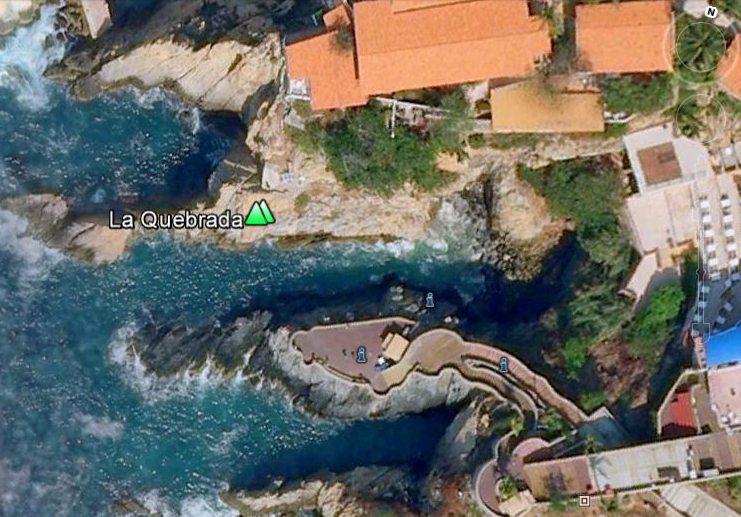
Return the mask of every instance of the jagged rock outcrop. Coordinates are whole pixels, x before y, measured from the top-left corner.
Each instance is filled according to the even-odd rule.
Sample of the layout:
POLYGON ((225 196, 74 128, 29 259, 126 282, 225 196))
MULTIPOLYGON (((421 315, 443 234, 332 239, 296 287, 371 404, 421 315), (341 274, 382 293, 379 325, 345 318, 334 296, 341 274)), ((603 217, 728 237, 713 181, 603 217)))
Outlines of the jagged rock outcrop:
POLYGON ((418 413, 434 407, 455 404, 465 399, 474 388, 453 369, 444 371, 436 376, 428 376, 415 372, 410 373, 404 383, 383 396, 377 395, 369 385, 349 382, 334 375, 316 363, 306 365, 301 354, 290 345, 290 332, 282 327, 271 336, 265 347, 255 350, 249 364, 263 373, 267 378, 278 379, 293 397, 293 402, 311 411, 322 415, 346 419, 367 418, 389 418, 411 413, 418 413))
POLYGON ((4 35, 13 31, 16 27, 30 23, 35 17, 40 7, 44 2, 44 0, 5 0, 0 2, 0 35, 4 35))
POLYGON ((104 263, 116 260, 124 254, 132 232, 128 230, 111 230, 107 226, 94 221, 78 218, 71 214, 69 204, 62 196, 51 194, 37 194, 3 200, 1 206, 28 220, 31 233, 50 246, 57 248, 82 259, 97 263, 104 263))
MULTIPOLYGON (((138 356, 148 373, 163 377, 176 376, 186 371, 198 371, 208 365, 212 372, 216 371, 225 376, 240 375, 255 383, 267 383, 285 390, 295 404, 310 413, 345 419, 380 418, 420 412, 438 406, 455 404, 466 398, 474 388, 452 369, 434 377, 413 372, 403 385, 380 397, 368 385, 349 382, 336 376, 318 364, 305 365, 302 354, 291 346, 289 327, 308 327, 320 323, 329 315, 345 319, 352 310, 357 317, 371 317, 381 314, 402 314, 424 322, 428 316, 417 303, 424 294, 396 286, 389 288, 380 285, 378 291, 386 290, 386 295, 380 297, 367 288, 368 302, 363 306, 353 306, 343 299, 329 300, 315 299, 313 308, 302 307, 303 302, 273 302, 284 307, 283 314, 272 314, 262 310, 257 310, 227 323, 215 323, 193 328, 177 323, 158 324, 154 322, 145 323, 128 341, 128 352, 138 356)), ((435 324, 439 326, 439 318, 450 312, 449 303, 439 299, 435 311, 435 324)))
POLYGON ((346 473, 314 476, 305 480, 290 483, 263 491, 248 492, 240 491, 226 491, 221 494, 222 501, 236 510, 244 517, 252 517, 273 515, 289 517, 303 515, 309 511, 327 517, 365 517, 384 507, 384 500, 395 508, 394 515, 406 515, 402 502, 408 501, 414 488, 414 479, 407 471, 388 467, 360 467, 346 473))
POLYGON ((206 110, 240 112, 250 97, 263 86, 272 82, 277 78, 282 62, 280 40, 277 33, 267 35, 258 45, 251 46, 234 40, 225 40, 196 49, 173 40, 157 41, 140 46, 123 55, 104 64, 96 74, 76 89, 78 93, 88 97, 101 89, 105 90, 129 83, 141 88, 164 86, 176 91, 182 98, 206 110))
MULTIPOLYGON (((152 42, 173 40, 195 50, 226 40, 236 41, 251 46, 257 46, 266 35, 280 32, 279 22, 296 4, 295 0, 168 0, 148 4, 146 11, 142 11, 135 2, 111 3, 113 25, 96 40, 84 38, 75 42, 61 64, 49 71, 51 76, 75 82, 95 74, 104 64, 152 42)), ((70 35, 85 36, 85 24, 81 10, 72 2, 71 8, 65 8, 60 20, 70 35)), ((318 0, 303 0, 301 4, 315 4, 319 8, 318 0)))

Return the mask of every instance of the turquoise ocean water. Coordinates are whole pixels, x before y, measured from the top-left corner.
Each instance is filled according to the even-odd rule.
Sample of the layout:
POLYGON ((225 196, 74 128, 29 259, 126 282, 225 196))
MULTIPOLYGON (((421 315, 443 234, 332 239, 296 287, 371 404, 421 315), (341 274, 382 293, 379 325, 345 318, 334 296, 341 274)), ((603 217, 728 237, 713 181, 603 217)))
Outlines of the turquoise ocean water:
MULTIPOLYGON (((325 245, 303 250, 280 250, 268 244, 243 252, 220 251, 211 247, 182 245, 163 236, 137 246, 126 259, 114 265, 95 267, 68 258, 26 235, 25 221, 0 209, 0 515, 108 516, 112 499, 134 496, 167 516, 232 515, 216 498, 217 490, 231 482, 256 486, 272 476, 298 477, 322 469, 342 470, 369 463, 423 464, 452 416, 443 410, 387 422, 344 423, 310 418, 295 411, 282 396, 249 385, 240 379, 223 380, 207 371, 167 381, 147 377, 123 355, 120 336, 147 315, 197 324, 279 294, 309 292, 325 294, 358 291, 387 274, 433 289, 458 291, 464 298, 476 296, 485 286, 479 268, 453 253, 443 240, 419 244, 325 245)), ((185 108, 160 92, 112 94, 83 105, 71 99, 62 87, 48 82, 40 75, 48 64, 60 58, 65 46, 54 39, 53 8, 45 8, 39 22, 0 41, 0 197, 36 191, 61 191, 81 210, 96 210, 132 193, 153 207, 201 193, 209 172, 236 137, 231 124, 185 108)))

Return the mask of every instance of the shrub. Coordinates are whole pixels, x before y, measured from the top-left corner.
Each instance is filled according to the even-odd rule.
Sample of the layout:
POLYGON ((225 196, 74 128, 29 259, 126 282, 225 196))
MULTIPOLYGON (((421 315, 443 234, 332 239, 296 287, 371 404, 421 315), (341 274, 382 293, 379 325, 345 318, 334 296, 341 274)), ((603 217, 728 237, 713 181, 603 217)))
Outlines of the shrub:
POLYGON ((485 135, 478 133, 469 136, 468 141, 469 146, 474 149, 478 149, 487 146, 487 141, 485 135))
POLYGON ((301 118, 306 119, 310 118, 313 114, 313 110, 312 110, 310 102, 303 100, 296 100, 292 102, 292 107, 301 118))
POLYGON ((568 339, 561 350, 561 354, 564 362, 564 366, 567 373, 570 377, 575 378, 587 362, 590 346, 589 342, 585 339, 573 337, 575 338, 568 339))
POLYGON ((297 196, 294 201, 294 208, 296 212, 301 213, 305 210, 311 199, 307 193, 303 192, 297 196))
POLYGON ((626 336, 634 352, 646 360, 654 360, 657 354, 671 338, 680 316, 685 299, 685 294, 680 285, 670 285, 661 288, 652 295, 647 305, 638 315, 626 331, 626 336))
POLYGON ((557 411, 553 407, 548 407, 539 418, 539 423, 545 432, 550 437, 556 437, 565 435, 569 431, 569 426, 557 411))
POLYGON ((501 481, 499 485, 499 494, 502 501, 509 499, 517 494, 518 490, 516 484, 514 480, 511 476, 505 476, 501 481))
POLYGON ((605 393, 601 391, 595 391, 593 392, 583 392, 580 396, 580 406, 588 413, 589 413, 606 404, 608 401, 607 397, 605 393))
POLYGON ((578 240, 593 261, 607 268, 611 276, 620 276, 628 269, 632 253, 631 248, 616 215, 623 202, 622 195, 622 186, 616 171, 597 162, 582 160, 573 160, 556 163, 546 170, 521 169, 521 174, 540 194, 545 196, 552 211, 557 215, 567 217, 575 221, 578 240))
POLYGON ((630 113, 647 114, 660 111, 668 106, 673 98, 673 86, 672 75, 662 74, 647 80, 638 80, 631 78, 619 78, 605 80, 602 84, 602 91, 606 109, 613 113, 630 113))
POLYGON ((432 143, 440 152, 448 152, 460 154, 462 151, 462 136, 471 130, 473 123, 472 115, 469 103, 464 94, 460 89, 442 98, 441 108, 447 111, 446 116, 442 119, 433 124, 430 131, 432 143))
POLYGON ((343 25, 338 27, 332 41, 332 46, 335 51, 339 53, 348 53, 354 51, 355 43, 353 29, 348 25, 343 25))

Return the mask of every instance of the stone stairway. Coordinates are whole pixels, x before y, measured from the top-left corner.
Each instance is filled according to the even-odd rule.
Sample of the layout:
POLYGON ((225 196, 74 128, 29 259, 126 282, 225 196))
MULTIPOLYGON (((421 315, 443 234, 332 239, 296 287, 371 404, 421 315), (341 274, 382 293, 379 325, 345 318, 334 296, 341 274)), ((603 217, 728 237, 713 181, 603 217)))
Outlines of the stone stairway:
POLYGON ((669 505, 684 515, 691 517, 737 517, 740 515, 704 491, 691 484, 682 484, 680 485, 671 485, 660 489, 660 493, 663 499, 665 499, 669 505))

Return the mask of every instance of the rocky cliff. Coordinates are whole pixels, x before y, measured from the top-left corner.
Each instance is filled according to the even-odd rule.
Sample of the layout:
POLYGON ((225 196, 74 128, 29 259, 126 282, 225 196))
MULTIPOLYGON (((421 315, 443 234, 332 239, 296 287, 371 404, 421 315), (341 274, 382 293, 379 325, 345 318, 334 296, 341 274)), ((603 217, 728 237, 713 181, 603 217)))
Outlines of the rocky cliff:
POLYGON ((361 467, 346 473, 314 476, 302 481, 282 484, 270 490, 252 492, 236 491, 226 491, 221 494, 222 500, 237 511, 244 517, 275 515, 280 516, 296 516, 312 513, 328 517, 365 517, 383 509, 394 510, 393 515, 405 516, 414 514, 405 509, 404 501, 408 501, 414 489, 414 479, 407 471, 386 467, 361 467))
MULTIPOLYGON (((216 371, 225 376, 239 375, 257 384, 268 384, 285 391, 295 404, 311 413, 345 419, 392 417, 457 403, 469 396, 474 388, 452 369, 434 378, 413 372, 404 384, 383 397, 376 395, 370 386, 349 382, 330 373, 318 364, 305 365, 301 354, 291 346, 290 334, 297 326, 309 327, 334 316, 341 317, 352 311, 360 318, 383 314, 403 314, 425 322, 426 314, 416 303, 424 294, 394 285, 390 287, 379 286, 378 291, 387 290, 386 295, 360 306, 352 306, 342 300, 335 300, 326 305, 318 298, 310 309, 288 302, 283 314, 272 314, 262 310, 256 310, 226 323, 216 321, 211 324, 193 328, 175 322, 167 323, 146 322, 128 341, 127 348, 132 357, 136 355, 150 374, 165 377, 177 375, 187 370, 197 371, 207 364, 212 372, 216 371)), ((441 299, 436 308, 436 316, 446 314, 446 302, 441 299)), ((377 296, 368 292, 369 299, 377 296)))
POLYGON ((234 40, 223 40, 197 49, 171 39, 153 42, 137 47, 123 55, 105 63, 92 77, 78 83, 77 93, 89 97, 99 91, 117 87, 124 84, 130 84, 146 89, 158 86, 164 86, 175 91, 184 99, 206 110, 239 112, 254 93, 261 87, 276 80, 282 63, 280 40, 277 33, 267 35, 257 45, 250 45, 234 40))
POLYGON ((29 232, 49 245, 82 259, 97 263, 104 263, 116 260, 123 255, 132 232, 125 230, 111 230, 106 226, 94 221, 76 217, 71 213, 69 205, 61 196, 50 194, 37 194, 3 200, 0 206, 13 212, 29 221, 29 232))

